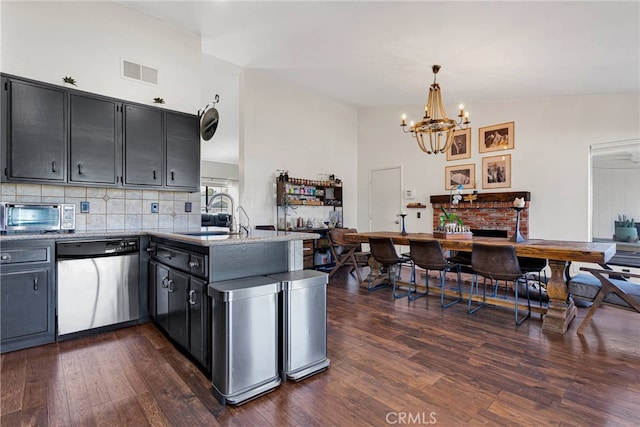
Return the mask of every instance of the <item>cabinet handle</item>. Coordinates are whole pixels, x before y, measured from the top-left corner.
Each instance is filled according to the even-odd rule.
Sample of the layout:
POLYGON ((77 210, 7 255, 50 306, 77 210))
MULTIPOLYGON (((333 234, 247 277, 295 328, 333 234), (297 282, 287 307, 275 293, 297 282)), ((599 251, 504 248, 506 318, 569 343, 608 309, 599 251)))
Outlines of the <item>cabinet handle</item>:
POLYGON ((156 180, 157 178, 157 174, 156 170, 153 170, 153 179, 156 180))
POLYGON ((0 255, 0 260, 4 261, 8 261, 11 260, 11 255, 7 253, 5 254, 0 255))
POLYGON ((198 303, 197 298, 197 293, 195 290, 191 290, 190 292, 189 290, 189 302, 191 305, 195 305, 198 303))
POLYGON ((33 281, 33 287, 34 291, 38 291, 38 277, 36 276, 33 281))
POLYGON ((56 163, 55 159, 54 162, 53 160, 51 164, 52 166, 52 171, 53 173, 57 172, 56 163))
POLYGON ((162 288, 167 288, 168 286, 167 282, 168 278, 169 277, 164 277, 163 276, 161 284, 162 282, 162 288))
POLYGON ((82 169, 83 165, 82 167, 82 164, 78 164, 78 174, 81 175, 83 174, 82 169))
POLYGON ((175 292, 175 288, 173 286, 174 283, 173 280, 170 279, 167 281, 168 285, 168 292, 171 293, 175 292))
POLYGON ((175 172, 173 171, 171 171, 171 180, 174 181, 175 179, 175 172))

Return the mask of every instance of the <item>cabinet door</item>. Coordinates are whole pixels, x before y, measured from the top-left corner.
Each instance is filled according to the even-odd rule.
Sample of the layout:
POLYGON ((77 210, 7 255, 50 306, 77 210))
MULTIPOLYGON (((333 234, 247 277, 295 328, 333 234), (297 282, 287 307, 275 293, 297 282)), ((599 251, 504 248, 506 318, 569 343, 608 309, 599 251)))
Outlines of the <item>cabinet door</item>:
POLYGON ((8 121, 5 129, 7 161, 5 174, 9 180, 17 180, 51 182, 65 181, 67 140, 66 133, 66 98, 63 90, 7 78, 3 88, 3 97, 8 97, 2 104, 7 106, 8 121))
POLYGON ((18 338, 28 338, 39 334, 43 335, 50 334, 53 338, 53 327, 50 323, 50 313, 53 308, 49 306, 49 275, 50 269, 36 269, 29 271, 21 271, 1 274, 1 285, 0 326, 3 346, 10 340, 18 338))
POLYGON ((210 345, 210 329, 209 300, 206 294, 207 283, 191 276, 189 295, 189 314, 190 336, 190 352, 205 368, 210 369, 209 351, 210 345))
POLYGON ((168 285, 169 301, 169 327, 168 331, 170 336, 185 349, 189 349, 188 320, 187 300, 188 296, 189 276, 183 273, 174 270, 170 270, 168 285))
POLYGON ((118 112, 119 104, 109 100, 82 95, 70 94, 70 171, 69 178, 71 182, 80 182, 99 183, 105 185, 116 185, 118 181, 118 139, 119 117, 118 112))
POLYGON ((148 261, 148 280, 147 284, 148 292, 148 306, 149 314, 152 319, 156 320, 157 316, 156 304, 157 304, 156 298, 157 291, 156 287, 157 281, 157 263, 154 261, 148 261))
POLYGON ((124 184, 136 185, 162 186, 163 166, 163 118, 162 111, 155 109, 129 105, 124 105, 124 184))
POLYGON ((165 183, 169 187, 175 187, 195 189, 199 188, 200 168, 200 152, 199 121, 197 116, 167 112, 165 113, 166 129, 166 142, 167 162, 165 183))
POLYGON ((168 290, 169 272, 169 268, 161 264, 156 264, 156 279, 155 284, 156 292, 156 321, 165 331, 169 332, 169 295, 168 290))

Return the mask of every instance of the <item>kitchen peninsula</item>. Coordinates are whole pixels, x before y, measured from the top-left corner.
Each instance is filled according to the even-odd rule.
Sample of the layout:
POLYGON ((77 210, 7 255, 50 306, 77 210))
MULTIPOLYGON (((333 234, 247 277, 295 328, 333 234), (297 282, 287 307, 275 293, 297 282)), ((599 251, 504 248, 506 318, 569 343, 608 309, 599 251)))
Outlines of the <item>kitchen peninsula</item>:
POLYGON ((4 316, 11 311, 3 309, 3 352, 54 342, 58 339, 54 315, 57 303, 56 262, 56 244, 74 242, 82 243, 125 238, 139 238, 139 261, 134 267, 139 273, 138 295, 134 298, 139 306, 139 323, 153 318, 180 345, 194 356, 204 367, 209 368, 210 358, 208 343, 210 339, 208 283, 218 281, 299 270, 303 268, 302 240, 319 238, 318 234, 254 230, 249 233, 229 233, 213 228, 198 228, 187 230, 131 230, 64 233, 9 234, 0 236, 4 303, 11 304, 9 285, 16 292, 15 301, 25 301, 25 292, 30 292, 28 298, 38 303, 28 305, 19 314, 20 318, 7 322, 4 316), (13 324, 16 331, 4 330, 13 324), (24 323, 21 319, 40 319, 24 323), (25 329, 25 324, 34 327, 25 329), (170 289, 167 284, 172 279, 170 289))

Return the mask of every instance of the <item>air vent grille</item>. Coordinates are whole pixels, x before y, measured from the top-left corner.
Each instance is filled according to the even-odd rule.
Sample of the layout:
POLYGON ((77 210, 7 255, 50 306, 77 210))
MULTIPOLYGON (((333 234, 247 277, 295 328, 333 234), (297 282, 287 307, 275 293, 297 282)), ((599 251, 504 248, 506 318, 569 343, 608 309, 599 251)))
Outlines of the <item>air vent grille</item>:
POLYGON ((142 65, 126 60, 122 60, 122 76, 126 78, 136 80, 154 85, 157 85, 158 79, 158 70, 153 68, 142 65))

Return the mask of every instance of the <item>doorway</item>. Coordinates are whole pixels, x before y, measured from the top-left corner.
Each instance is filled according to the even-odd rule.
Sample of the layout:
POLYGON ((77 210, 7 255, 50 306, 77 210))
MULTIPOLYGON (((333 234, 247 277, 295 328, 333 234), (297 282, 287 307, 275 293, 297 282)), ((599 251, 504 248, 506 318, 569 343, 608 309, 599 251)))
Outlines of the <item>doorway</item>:
POLYGON ((401 231, 398 214, 402 211, 402 167, 391 167, 393 168, 375 169, 370 171, 370 194, 369 217, 369 231, 401 231))
POLYGON ((612 241, 615 230, 614 222, 624 215, 627 219, 634 218, 636 223, 640 223, 640 139, 595 144, 591 146, 591 193, 592 209, 591 213, 592 227, 592 236, 593 241, 604 240, 612 241))

